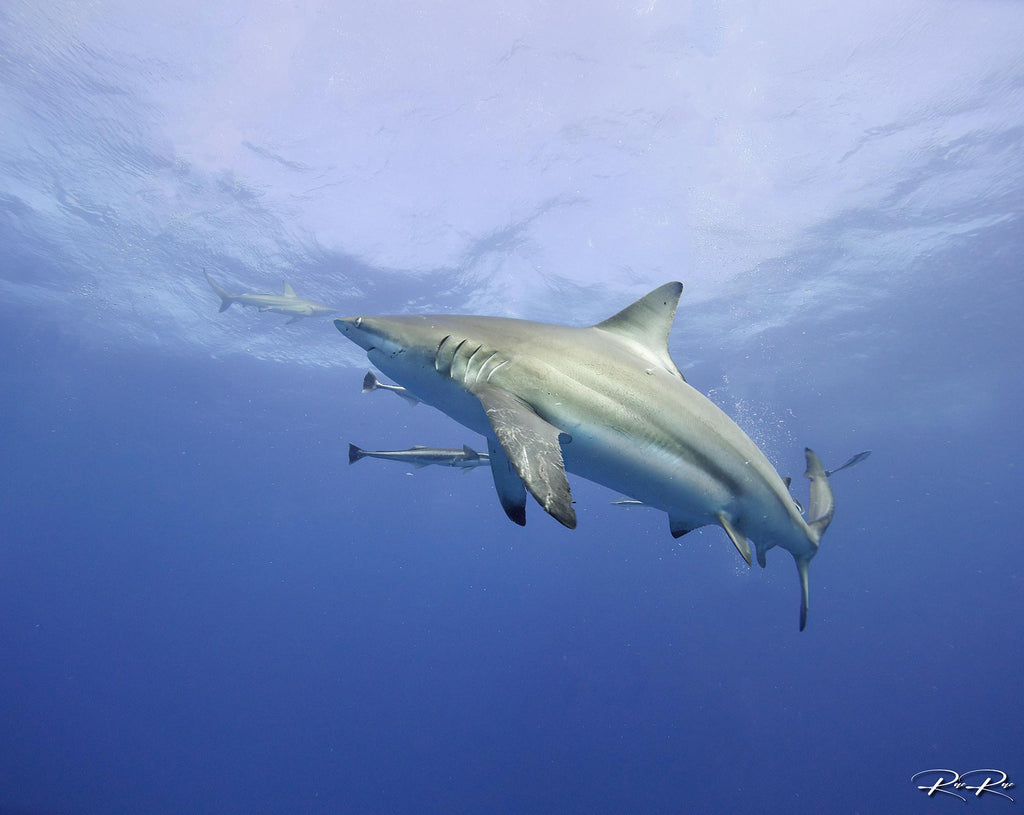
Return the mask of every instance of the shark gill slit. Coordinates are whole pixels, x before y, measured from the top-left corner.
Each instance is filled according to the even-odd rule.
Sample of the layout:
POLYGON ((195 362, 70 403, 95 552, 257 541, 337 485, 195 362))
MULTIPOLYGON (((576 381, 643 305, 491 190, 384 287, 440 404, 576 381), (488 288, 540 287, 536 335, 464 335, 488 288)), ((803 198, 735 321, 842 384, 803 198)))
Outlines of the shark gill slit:
POLYGON ((465 371, 463 377, 463 382, 468 384, 470 377, 470 370, 473 360, 478 352, 482 349, 483 345, 478 345, 474 351, 469 356, 466 361, 465 371))
POLYGON ((486 378, 485 382, 489 382, 491 377, 498 370, 505 365, 508 364, 509 360, 504 359, 496 365, 488 374, 486 378))
POLYGON ((439 343, 435 352, 435 370, 439 372, 441 371, 441 353, 442 349, 451 337, 451 335, 445 335, 439 343))
POLYGON ((492 351, 488 356, 481 364, 477 370, 474 384, 478 384, 483 373, 487 366, 496 355, 497 357, 497 351, 492 351))
POLYGON ((454 368, 456 360, 460 351, 467 340, 464 338, 457 344, 452 353, 451 359, 448 366, 447 373, 450 379, 455 379, 455 372, 454 368))

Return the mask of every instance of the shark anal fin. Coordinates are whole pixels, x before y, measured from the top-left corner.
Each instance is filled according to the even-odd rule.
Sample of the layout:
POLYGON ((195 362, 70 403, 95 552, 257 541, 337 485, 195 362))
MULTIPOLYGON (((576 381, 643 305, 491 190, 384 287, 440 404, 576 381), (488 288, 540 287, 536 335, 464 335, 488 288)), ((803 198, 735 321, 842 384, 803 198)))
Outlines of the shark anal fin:
MULTIPOLYGON (((549 514, 569 529, 574 529, 577 523, 559 442, 560 431, 542 418, 523 401, 504 390, 488 385, 475 386, 471 391, 480 401, 498 441, 525 487, 549 514)), ((492 456, 492 471, 495 465, 492 456)))
POLYGON ((526 489, 498 441, 494 438, 488 437, 487 441, 491 469, 496 491, 500 502, 508 518, 520 526, 526 526, 526 489))
POLYGON ((749 567, 752 563, 752 556, 747 538, 738 530, 733 527, 727 516, 723 513, 719 513, 717 517, 720 524, 726 532, 736 548, 749 567))

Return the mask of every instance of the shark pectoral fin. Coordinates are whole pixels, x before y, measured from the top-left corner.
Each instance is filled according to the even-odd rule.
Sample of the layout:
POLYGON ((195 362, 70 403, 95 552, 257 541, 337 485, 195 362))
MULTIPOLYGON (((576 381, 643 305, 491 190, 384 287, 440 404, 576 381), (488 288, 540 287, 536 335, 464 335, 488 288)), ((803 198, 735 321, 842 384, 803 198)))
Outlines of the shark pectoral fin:
POLYGON ((799 575, 801 590, 800 623, 800 632, 805 629, 807 620, 809 591, 808 586, 808 567, 809 561, 804 558, 800 558, 794 557, 799 575))
POLYGON ((497 439, 522 482, 548 514, 570 529, 574 529, 577 523, 559 442, 560 431, 542 418, 523 401, 506 391, 495 387, 484 385, 473 388, 471 392, 480 400, 497 439))
POLYGON ((720 524, 726 532, 736 548, 749 567, 752 563, 751 552, 747 538, 741 532, 734 528, 725 514, 720 512, 717 517, 720 524))
POLYGON ((526 489, 498 441, 493 438, 487 438, 491 471, 500 502, 508 518, 520 526, 526 526, 526 489))

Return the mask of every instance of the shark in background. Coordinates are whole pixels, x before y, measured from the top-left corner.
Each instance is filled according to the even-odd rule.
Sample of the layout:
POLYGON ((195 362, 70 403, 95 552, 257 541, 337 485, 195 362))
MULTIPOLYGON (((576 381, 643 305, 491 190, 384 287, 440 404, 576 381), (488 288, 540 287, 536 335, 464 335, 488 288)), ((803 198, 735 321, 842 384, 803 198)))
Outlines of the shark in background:
POLYGON ((481 466, 489 465, 489 457, 487 453, 478 453, 466 444, 460 449, 417 446, 408 449, 395 451, 366 451, 351 443, 349 443, 349 465, 367 457, 407 463, 419 468, 431 465, 443 466, 467 470, 481 466))
POLYGON ((368 361, 415 396, 486 438, 494 483, 502 507, 512 522, 525 525, 527 490, 548 514, 570 529, 578 525, 566 472, 572 472, 667 513, 670 533, 677 538, 707 524, 721 527, 748 565, 751 561, 750 538, 754 541, 758 563, 765 568, 767 552, 778 546, 788 551, 796 564, 801 591, 800 630, 806 627, 809 601, 808 568, 834 515, 835 503, 826 472, 816 454, 807 447, 805 476, 811 481, 807 521, 795 505, 786 483, 759 448, 728 415, 687 382, 669 355, 668 340, 683 284, 674 281, 661 286, 608 319, 584 328, 497 317, 440 315, 363 316, 335 319, 339 332, 367 351, 368 361))
POLYGON ((205 277, 212 289, 222 299, 219 311, 223 312, 235 303, 245 306, 254 306, 261 312, 274 312, 292 316, 289 325, 304 317, 326 316, 338 312, 335 308, 317 303, 297 296, 291 286, 286 281, 282 295, 260 294, 248 293, 232 294, 214 282, 204 270, 205 277))

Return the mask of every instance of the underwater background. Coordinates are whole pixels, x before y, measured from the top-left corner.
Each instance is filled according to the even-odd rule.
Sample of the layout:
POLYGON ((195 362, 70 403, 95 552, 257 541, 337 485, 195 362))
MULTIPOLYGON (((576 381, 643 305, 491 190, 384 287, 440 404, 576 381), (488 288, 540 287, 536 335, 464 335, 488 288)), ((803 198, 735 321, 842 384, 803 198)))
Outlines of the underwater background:
POLYGON ((928 797, 911 777, 928 769, 1004 771, 1011 783, 1024 778, 1020 707, 1024 566, 1021 406, 1024 223, 1024 5, 1000 0, 825 3, 538 2, 79 2, 10 0, 0 17, 0 815, 155 813, 365 813, 998 812, 1014 805, 994 794, 928 797), (588 326, 670 279, 685 283, 669 347, 679 368, 757 442, 806 504, 803 446, 813 447, 831 469, 863 449, 872 457, 833 477, 837 515, 811 568, 810 623, 798 633, 798 578, 788 553, 770 551, 766 570, 744 565, 721 529, 709 527, 673 541, 664 512, 611 505, 621 496, 570 475, 580 526, 570 533, 529 501, 525 529, 505 519, 488 473, 346 458, 349 442, 369 450, 485 444, 436 410, 360 389, 368 363, 325 317, 298 320, 237 305, 221 313, 203 270, 231 292, 296 293, 346 314, 467 312, 588 326))

